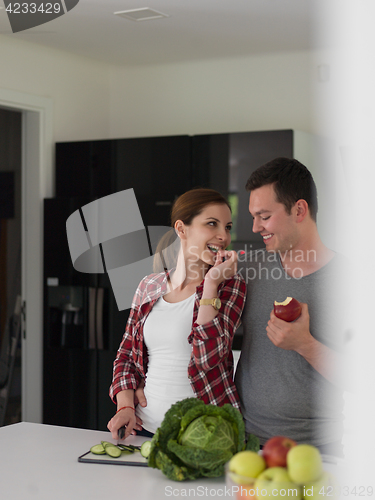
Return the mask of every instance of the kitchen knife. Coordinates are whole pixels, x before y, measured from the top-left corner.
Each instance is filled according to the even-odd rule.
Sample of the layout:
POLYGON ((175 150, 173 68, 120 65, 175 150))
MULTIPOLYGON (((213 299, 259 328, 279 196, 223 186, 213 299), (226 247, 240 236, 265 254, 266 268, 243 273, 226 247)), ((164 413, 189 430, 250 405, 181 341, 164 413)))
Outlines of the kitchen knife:
POLYGON ((123 426, 119 428, 118 433, 118 435, 117 446, 124 437, 125 433, 125 426, 123 426))

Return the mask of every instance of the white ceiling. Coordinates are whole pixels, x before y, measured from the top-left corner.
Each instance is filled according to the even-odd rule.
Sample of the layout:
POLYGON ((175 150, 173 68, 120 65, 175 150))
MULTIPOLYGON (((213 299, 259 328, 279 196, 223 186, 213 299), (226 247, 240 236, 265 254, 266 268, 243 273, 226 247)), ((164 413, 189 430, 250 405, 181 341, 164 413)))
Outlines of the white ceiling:
MULTIPOLYGON (((21 32, 13 34, 5 10, 0 9, 0 33, 15 38, 48 46, 114 64, 129 65, 145 65, 242 56, 271 52, 302 50, 317 48, 321 42, 314 34, 316 30, 317 8, 322 0, 115 0, 79 0, 78 5, 62 16, 46 24, 21 32), (133 21, 116 16, 114 12, 137 8, 148 7, 168 15, 168 18, 142 21, 133 21)), ((0 6, 5 4, 0 0, 0 6)))

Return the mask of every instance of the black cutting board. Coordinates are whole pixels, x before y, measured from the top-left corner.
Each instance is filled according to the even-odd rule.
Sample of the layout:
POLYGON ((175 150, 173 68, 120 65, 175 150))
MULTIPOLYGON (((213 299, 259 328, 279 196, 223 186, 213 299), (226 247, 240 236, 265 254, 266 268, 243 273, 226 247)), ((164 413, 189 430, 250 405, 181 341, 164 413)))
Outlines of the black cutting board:
MULTIPOLYGON (((145 458, 137 451, 131 454, 124 453, 120 457, 116 458, 111 457, 107 455, 100 455, 94 454, 89 451, 78 457, 78 462, 85 463, 109 464, 114 465, 142 466, 147 467, 147 459, 145 458)), ((126 440, 121 442, 121 444, 131 444, 136 446, 140 446, 145 441, 151 439, 141 436, 129 436, 126 440)), ((92 443, 94 445, 100 443, 92 443)))
POLYGON ((84 463, 93 463, 106 464, 117 465, 140 466, 148 466, 147 459, 142 456, 139 451, 132 454, 124 454, 117 458, 113 458, 107 455, 100 455, 94 454, 89 451, 78 457, 78 461, 84 463))

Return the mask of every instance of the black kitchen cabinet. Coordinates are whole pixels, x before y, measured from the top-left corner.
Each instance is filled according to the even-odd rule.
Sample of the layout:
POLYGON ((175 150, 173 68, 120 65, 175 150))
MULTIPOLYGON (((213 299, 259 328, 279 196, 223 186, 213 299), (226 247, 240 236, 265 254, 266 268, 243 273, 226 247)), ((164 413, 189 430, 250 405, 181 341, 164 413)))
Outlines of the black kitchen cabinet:
POLYGON ((55 175, 56 181, 56 197, 69 198, 86 197, 91 200, 105 196, 110 194, 116 190, 114 178, 114 155, 115 153, 113 141, 105 140, 98 141, 85 141, 77 142, 57 143, 55 153, 56 161, 55 175))
POLYGON ((207 187, 219 191, 223 196, 228 197, 229 191, 229 176, 230 150, 230 138, 231 134, 214 134, 210 135, 200 135, 192 137, 192 166, 193 178, 192 183, 194 186, 207 187))
POLYGON ((115 350, 98 351, 97 390, 97 428, 100 430, 107 430, 107 423, 113 416, 116 410, 116 406, 109 397, 109 389, 112 379, 112 373, 113 363, 118 345, 117 345, 115 350))
POLYGON ((73 349, 51 348, 45 350, 44 359, 44 387, 43 422, 47 424, 92 429, 97 429, 97 379, 98 375, 97 364, 97 354, 96 350, 80 349, 73 349))
POLYGON ((66 221, 70 215, 84 205, 91 201, 89 197, 73 197, 69 198, 59 197, 44 200, 44 275, 46 283, 52 279, 60 285, 74 285, 95 286, 97 277, 88 273, 81 273, 75 270, 72 264, 68 244, 66 232, 66 221))
POLYGON ((139 206, 143 221, 145 225, 169 225, 170 209, 175 198, 192 187, 191 146, 191 138, 187 136, 163 137, 120 139, 101 141, 73 142, 56 144, 56 196, 60 198, 86 197, 91 201, 116 192, 133 188, 139 206))

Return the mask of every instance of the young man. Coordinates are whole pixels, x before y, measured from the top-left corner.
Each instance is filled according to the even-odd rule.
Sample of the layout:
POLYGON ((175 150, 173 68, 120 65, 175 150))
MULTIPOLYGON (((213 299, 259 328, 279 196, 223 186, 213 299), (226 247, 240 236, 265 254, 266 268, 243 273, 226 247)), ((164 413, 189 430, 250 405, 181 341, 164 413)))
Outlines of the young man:
POLYGON ((253 218, 253 231, 262 235, 266 248, 247 254, 245 262, 239 263, 239 270, 247 282, 247 299, 242 319, 244 333, 242 348, 235 379, 247 432, 259 436, 262 445, 272 436, 283 435, 319 447, 322 453, 341 455, 342 419, 343 400, 340 386, 340 355, 344 342, 344 298, 340 280, 345 270, 343 258, 324 245, 319 235, 316 222, 318 208, 316 187, 309 170, 295 159, 278 158, 256 169, 249 179, 245 188, 250 192, 249 212, 253 218), (284 301, 289 295, 302 303, 302 314, 291 324, 278 318, 273 314, 273 301, 284 301))

